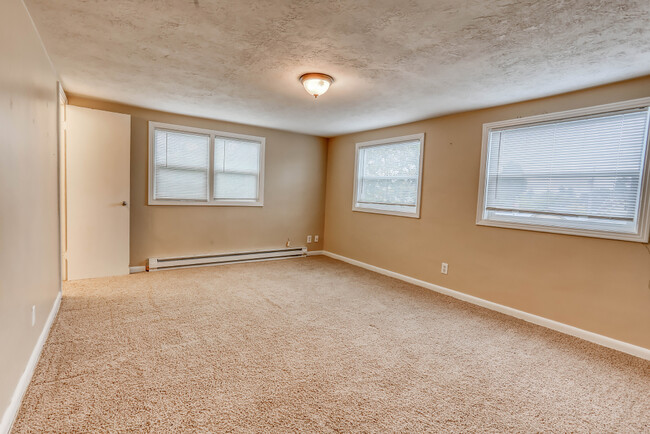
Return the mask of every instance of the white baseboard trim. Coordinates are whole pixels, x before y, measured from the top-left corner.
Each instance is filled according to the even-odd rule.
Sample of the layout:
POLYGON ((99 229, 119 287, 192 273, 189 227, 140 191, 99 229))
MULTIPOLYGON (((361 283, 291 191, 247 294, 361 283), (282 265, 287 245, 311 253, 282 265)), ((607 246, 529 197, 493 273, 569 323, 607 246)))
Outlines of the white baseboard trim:
POLYGON ((307 256, 311 256, 322 255, 324 254, 324 251, 322 250, 315 250, 313 251, 309 251, 307 252, 307 256))
POLYGON ((0 425, 0 434, 8 434, 18 413, 24 395, 28 387, 40 357, 41 353, 50 331, 51 327, 58 312, 61 300, 61 292, 59 291, 46 321, 26 366, 25 370, 20 378, 12 396, 9 406, 4 411, 0 425))
POLYGON ((144 266, 130 266, 129 269, 129 274, 144 272, 146 271, 146 267, 144 266))
POLYGON ((546 318, 460 292, 372 265, 327 251, 321 251, 323 255, 394 278, 476 305, 511 316, 521 319, 528 322, 566 334, 600 345, 632 355, 643 359, 650 360, 650 349, 638 346, 591 332, 546 318))

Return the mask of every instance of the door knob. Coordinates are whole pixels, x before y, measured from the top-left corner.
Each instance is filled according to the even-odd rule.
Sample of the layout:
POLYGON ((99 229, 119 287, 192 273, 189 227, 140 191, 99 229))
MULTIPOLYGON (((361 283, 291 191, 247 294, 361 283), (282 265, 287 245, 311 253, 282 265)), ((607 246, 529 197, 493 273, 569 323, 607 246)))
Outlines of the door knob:
POLYGON ((126 201, 122 201, 122 206, 127 206, 128 204, 126 201))

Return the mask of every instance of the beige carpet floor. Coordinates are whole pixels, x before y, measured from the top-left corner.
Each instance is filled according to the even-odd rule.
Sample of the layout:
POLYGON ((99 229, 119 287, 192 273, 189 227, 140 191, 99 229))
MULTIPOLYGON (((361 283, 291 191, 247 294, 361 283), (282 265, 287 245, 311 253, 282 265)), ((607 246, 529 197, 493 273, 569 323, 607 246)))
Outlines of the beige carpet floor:
POLYGON ((199 431, 258 432, 443 432, 650 432, 650 363, 324 257, 178 270, 72 282, 66 285, 61 307, 14 427, 13 432, 199 431))

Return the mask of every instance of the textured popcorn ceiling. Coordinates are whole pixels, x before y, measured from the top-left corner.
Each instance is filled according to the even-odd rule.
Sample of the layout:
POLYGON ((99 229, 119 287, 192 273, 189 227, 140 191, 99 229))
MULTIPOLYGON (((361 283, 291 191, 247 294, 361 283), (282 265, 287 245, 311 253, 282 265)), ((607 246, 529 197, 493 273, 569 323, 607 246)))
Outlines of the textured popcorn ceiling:
POLYGON ((408 122, 442 114, 524 100, 650 74, 650 0, 346 0, 332 1, 250 0, 228 1, 206 0, 25 0, 68 92, 172 112, 328 136, 408 122), (297 80, 303 72, 326 72, 337 79, 329 92, 314 102, 297 80))

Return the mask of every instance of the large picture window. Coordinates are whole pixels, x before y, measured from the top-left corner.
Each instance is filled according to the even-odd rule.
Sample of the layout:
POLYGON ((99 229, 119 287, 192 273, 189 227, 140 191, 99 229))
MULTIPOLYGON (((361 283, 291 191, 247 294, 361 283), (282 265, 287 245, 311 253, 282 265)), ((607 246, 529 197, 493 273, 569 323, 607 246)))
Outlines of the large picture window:
POLYGON ((261 137, 245 136, 236 134, 150 122, 150 150, 149 205, 204 205, 263 206, 263 176, 265 139, 261 137))
POLYGON ((532 117, 484 125, 483 157, 477 224, 646 242, 648 237, 648 129, 650 100, 646 99, 574 111, 532 117))
POLYGON ((424 141, 424 133, 408 136, 360 143, 356 144, 356 155, 354 197, 353 210, 367 212, 414 217, 420 217, 420 197, 422 173, 422 161, 424 141))

